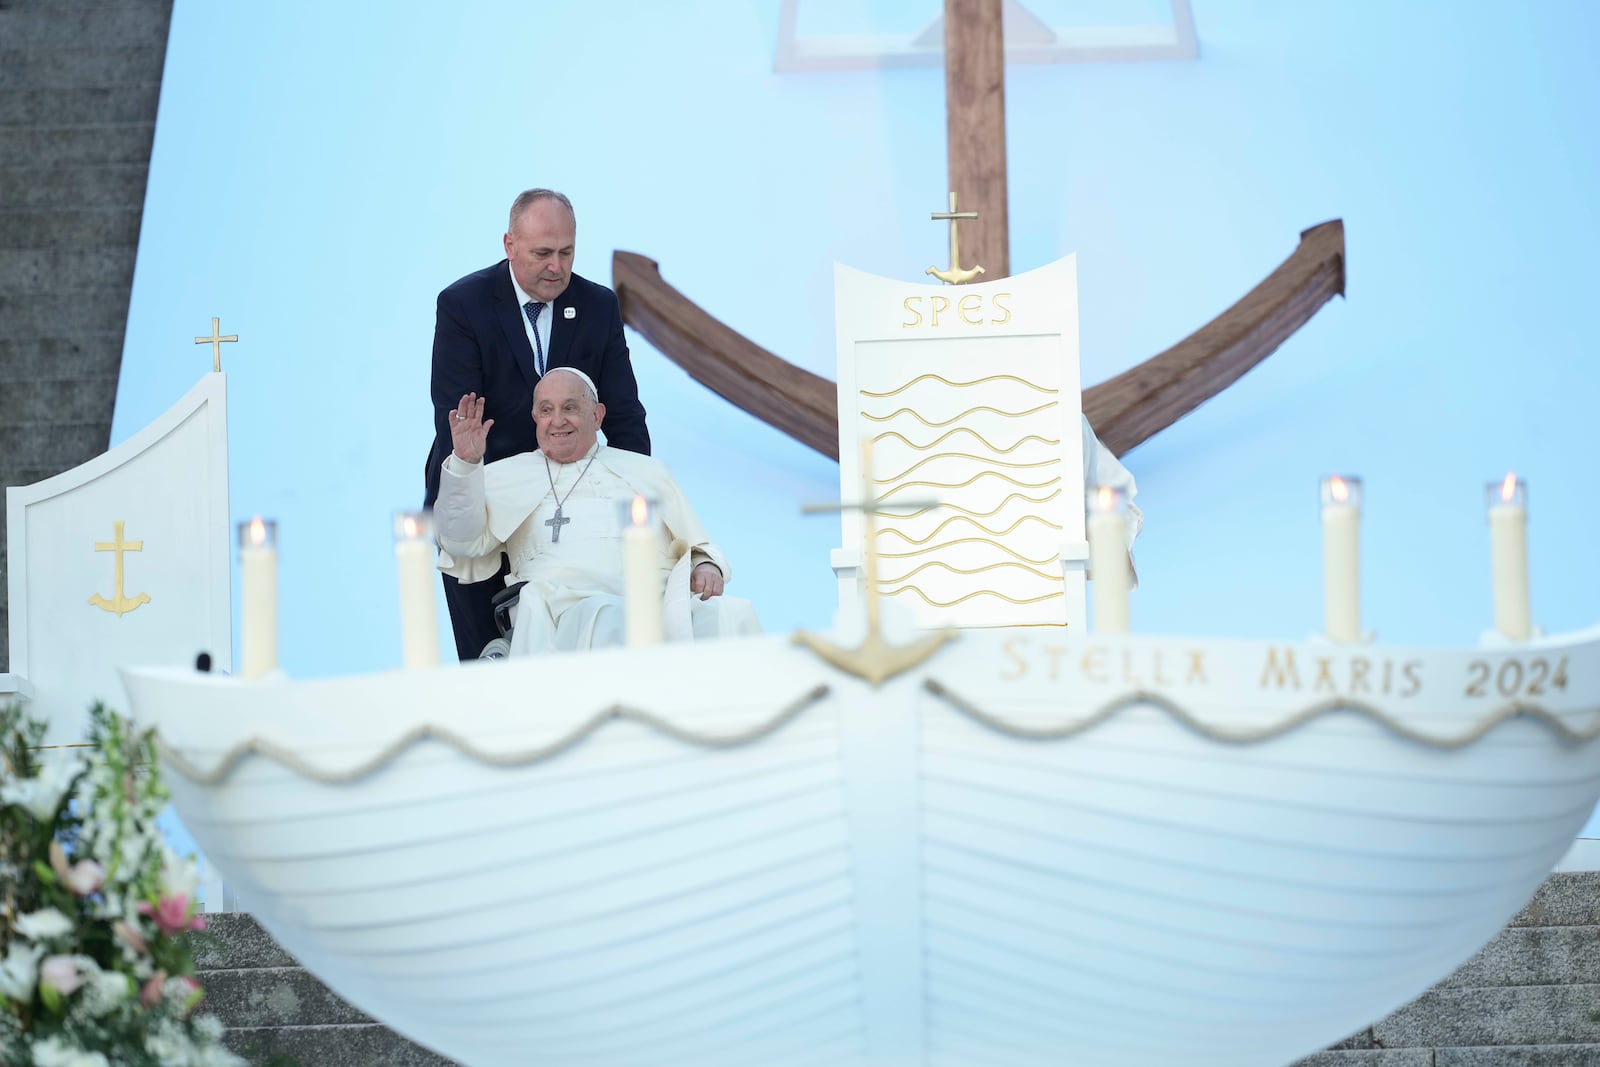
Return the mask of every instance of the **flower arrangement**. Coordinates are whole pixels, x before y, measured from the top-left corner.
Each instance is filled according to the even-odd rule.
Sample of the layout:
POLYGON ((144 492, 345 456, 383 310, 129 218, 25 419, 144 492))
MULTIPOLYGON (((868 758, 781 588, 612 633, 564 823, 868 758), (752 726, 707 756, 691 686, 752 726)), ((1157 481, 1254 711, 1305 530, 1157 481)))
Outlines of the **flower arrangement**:
POLYGON ((195 1012, 202 996, 186 934, 205 928, 196 911, 197 870, 192 860, 179 859, 167 848, 155 823, 168 798, 158 774, 150 735, 134 736, 125 722, 99 705, 93 709, 90 748, 39 752, 45 728, 13 706, 0 708, 0 1067, 235 1067, 246 1063, 221 1045, 222 1024, 195 1012))

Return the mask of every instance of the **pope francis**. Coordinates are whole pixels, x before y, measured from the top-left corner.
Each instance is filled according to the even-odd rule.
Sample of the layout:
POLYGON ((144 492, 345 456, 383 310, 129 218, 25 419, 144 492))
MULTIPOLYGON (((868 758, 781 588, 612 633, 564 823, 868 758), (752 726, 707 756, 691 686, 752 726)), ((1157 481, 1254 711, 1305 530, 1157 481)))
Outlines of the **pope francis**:
POLYGON ((647 456, 598 444, 597 432, 606 411, 589 376, 570 367, 553 367, 535 388, 533 411, 538 449, 486 464, 481 461, 494 419, 483 421, 484 399, 472 393, 462 397, 451 418, 453 452, 444 460, 434 516, 440 545, 439 568, 466 583, 491 579, 498 571, 502 551, 511 560, 507 585, 524 580, 514 619, 511 655, 620 645, 624 641, 624 508, 637 496, 656 501, 662 521, 656 531, 665 639, 687 640, 760 631, 749 602, 722 596, 731 568, 710 539, 664 464, 647 456))

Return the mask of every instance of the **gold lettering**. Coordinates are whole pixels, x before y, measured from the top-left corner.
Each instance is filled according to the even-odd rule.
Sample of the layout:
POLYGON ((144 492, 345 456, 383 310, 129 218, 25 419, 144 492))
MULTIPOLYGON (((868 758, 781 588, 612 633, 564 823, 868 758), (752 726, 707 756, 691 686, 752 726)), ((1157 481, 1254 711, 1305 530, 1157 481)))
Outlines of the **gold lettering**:
POLYGON ((1289 682, 1297 691, 1301 685, 1291 649, 1284 649, 1282 665, 1278 661, 1277 650, 1269 646, 1266 663, 1259 684, 1259 688, 1266 688, 1270 682, 1282 689, 1289 682))
POLYGON ((1185 680, 1185 684, 1196 683, 1207 684, 1203 663, 1203 652, 1199 650, 1191 650, 1189 654, 1189 667, 1185 680))
POLYGON ((1133 668, 1132 657, 1130 650, 1124 650, 1122 654, 1122 668, 1123 680, 1124 684, 1135 685, 1139 683, 1133 668))
POLYGON ((1015 662, 1015 672, 1010 674, 1002 673, 1001 678, 1006 679, 1012 679, 1021 678, 1027 671, 1027 662, 1020 648, 1023 639, 1019 637, 1009 637, 1004 643, 1003 652, 1015 662))
POLYGON ((1010 321, 1012 312, 1010 307, 1001 303, 1002 299, 1008 300, 1012 298, 1012 293, 998 293, 993 296, 992 301, 994 308, 1004 313, 1002 317, 991 319, 991 324, 1002 325, 1010 321))
POLYGON ((963 322, 976 326, 983 325, 982 312, 982 298, 974 293, 961 298, 958 305, 958 311, 963 322), (972 317, 969 312, 973 313, 977 317, 972 317))
POLYGON ((902 328, 914 328, 922 324, 923 318, 920 308, 921 296, 911 296, 904 299, 903 306, 907 314, 913 317, 908 321, 902 322, 902 328))
POLYGON ((930 326, 935 327, 939 326, 939 315, 950 307, 950 301, 946 297, 934 295, 930 298, 931 312, 931 317, 930 326))
POLYGON ((1337 692, 1337 686, 1334 680, 1331 669, 1331 660, 1327 657, 1317 657, 1318 671, 1313 690, 1320 691, 1325 688, 1332 692, 1337 692))
POLYGON ((1088 680, 1097 684, 1104 684, 1109 680, 1105 673, 1104 655, 1105 648, 1092 648, 1084 653, 1081 663, 1083 673, 1088 680))
POLYGON ((1158 686, 1169 685, 1170 681, 1165 677, 1162 671, 1162 660, 1161 649, 1154 650, 1153 671, 1153 676, 1152 680, 1153 684, 1158 686))
POLYGON ((1392 691, 1393 664, 1392 661, 1384 660, 1383 680, 1381 688, 1382 694, 1387 695, 1392 691))
POLYGON ((1367 677, 1371 665, 1369 660, 1363 657, 1353 657, 1350 664, 1351 671, 1350 682, 1350 694, 1369 692, 1370 688, 1367 677))
POLYGON ((1060 657, 1068 650, 1062 645, 1047 646, 1044 650, 1049 656, 1049 679, 1054 680, 1058 677, 1060 657))
POLYGON ((1423 687, 1419 672, 1423 661, 1417 660, 1409 660, 1402 666, 1402 674, 1410 688, 1399 691, 1397 695, 1403 697, 1415 695, 1423 687))

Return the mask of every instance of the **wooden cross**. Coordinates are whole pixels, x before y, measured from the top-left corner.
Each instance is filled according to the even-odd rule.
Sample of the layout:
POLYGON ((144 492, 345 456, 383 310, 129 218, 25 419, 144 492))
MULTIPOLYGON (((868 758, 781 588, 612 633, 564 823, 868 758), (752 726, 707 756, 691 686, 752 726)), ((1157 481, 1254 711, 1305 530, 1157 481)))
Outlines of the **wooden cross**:
MULTIPOLYGON (((1002 0, 944 0, 944 16, 948 171, 953 215, 956 196, 974 212, 968 231, 973 259, 986 268, 986 277, 991 280, 1009 276, 1009 261, 1002 0)), ((954 221, 952 224, 952 270, 960 270, 955 258, 954 221)))
POLYGON ((238 335, 221 336, 219 331, 220 319, 213 316, 212 323, 212 336, 195 338, 195 344, 204 344, 209 343, 213 345, 214 372, 221 372, 220 357, 220 344, 226 342, 238 342, 238 335))

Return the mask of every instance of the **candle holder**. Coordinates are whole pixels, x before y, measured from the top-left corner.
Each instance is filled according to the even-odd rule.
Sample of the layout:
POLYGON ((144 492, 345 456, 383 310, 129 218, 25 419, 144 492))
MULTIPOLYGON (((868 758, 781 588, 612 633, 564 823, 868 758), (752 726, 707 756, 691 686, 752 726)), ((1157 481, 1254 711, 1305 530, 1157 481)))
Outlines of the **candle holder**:
POLYGON ((1485 488, 1487 518, 1490 530, 1494 631, 1510 642, 1524 642, 1534 636, 1530 606, 1527 545, 1527 483, 1509 472, 1502 480, 1488 483, 1485 488))
POLYGON ((1093 630, 1098 633, 1123 634, 1129 632, 1129 594, 1131 574, 1126 537, 1127 496, 1120 488, 1100 486, 1086 490, 1086 528, 1090 549, 1090 583, 1093 630))
POLYGON ((407 669, 417 669, 437 666, 439 661, 437 615, 435 599, 436 573, 434 562, 435 536, 431 510, 394 512, 393 522, 394 546, 399 584, 403 663, 407 669))
POLYGON ((662 587, 661 580, 662 536, 661 510, 657 501, 637 495, 619 504, 623 529, 623 546, 626 642, 630 646, 654 645, 661 642, 663 635, 662 587))
POLYGON ((275 670, 278 664, 277 562, 277 522, 257 516, 238 524, 241 601, 240 675, 246 678, 261 677, 275 670))

